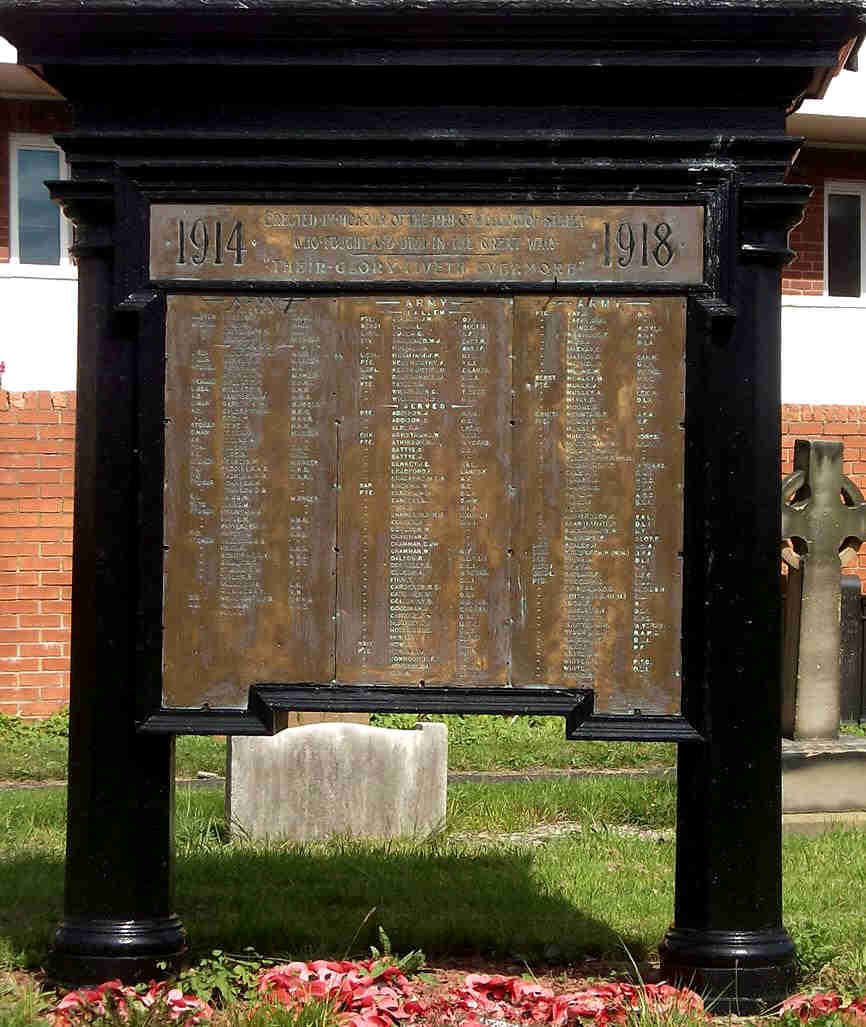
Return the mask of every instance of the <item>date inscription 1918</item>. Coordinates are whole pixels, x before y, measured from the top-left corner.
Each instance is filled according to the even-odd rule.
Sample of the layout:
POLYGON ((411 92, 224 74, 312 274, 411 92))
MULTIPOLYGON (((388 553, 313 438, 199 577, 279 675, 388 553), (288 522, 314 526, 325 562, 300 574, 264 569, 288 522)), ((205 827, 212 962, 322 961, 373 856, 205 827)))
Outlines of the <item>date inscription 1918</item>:
POLYGON ((513 207, 453 206, 372 207, 325 205, 295 206, 200 206, 157 204, 151 210, 150 271, 153 281, 240 280, 256 282, 360 284, 429 282, 558 285, 600 282, 691 284, 703 281, 703 209, 696 206, 531 206, 513 207))

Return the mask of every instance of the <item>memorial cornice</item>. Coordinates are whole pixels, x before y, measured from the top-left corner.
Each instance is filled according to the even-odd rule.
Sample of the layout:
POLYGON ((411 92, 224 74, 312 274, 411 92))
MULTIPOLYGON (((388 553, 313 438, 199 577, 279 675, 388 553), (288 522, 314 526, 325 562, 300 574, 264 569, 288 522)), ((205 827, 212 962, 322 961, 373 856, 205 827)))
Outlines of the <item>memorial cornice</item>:
POLYGON ((707 68, 809 68, 811 73, 799 96, 819 97, 841 64, 852 58, 866 29, 863 4, 852 0, 564 0, 420 0, 409 5, 402 0, 212 0, 90 0, 86 5, 70 0, 0 0, 0 30, 16 44, 22 64, 99 64, 156 63, 197 64, 209 60, 251 62, 262 66, 283 64, 381 66, 385 59, 392 64, 435 67, 488 66, 503 63, 584 67, 707 68))

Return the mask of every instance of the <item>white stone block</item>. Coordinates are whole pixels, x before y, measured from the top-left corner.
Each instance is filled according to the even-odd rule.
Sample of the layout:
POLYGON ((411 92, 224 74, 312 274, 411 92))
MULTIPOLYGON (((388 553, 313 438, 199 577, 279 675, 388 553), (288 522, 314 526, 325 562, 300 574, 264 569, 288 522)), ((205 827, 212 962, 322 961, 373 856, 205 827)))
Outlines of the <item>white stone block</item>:
POLYGON ((447 783, 447 727, 440 723, 419 723, 414 730, 396 730, 349 723, 322 723, 287 729, 269 738, 234 737, 230 739, 226 791, 226 815, 232 830, 255 839, 310 841, 341 835, 360 837, 388 837, 425 835, 445 824, 447 783))

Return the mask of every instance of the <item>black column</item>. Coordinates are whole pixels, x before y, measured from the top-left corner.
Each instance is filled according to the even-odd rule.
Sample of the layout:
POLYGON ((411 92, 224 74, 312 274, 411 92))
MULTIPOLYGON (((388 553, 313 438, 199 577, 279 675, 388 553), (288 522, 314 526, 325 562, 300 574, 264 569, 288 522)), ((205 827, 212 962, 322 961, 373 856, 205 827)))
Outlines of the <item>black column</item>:
POLYGON ((107 182, 68 182, 53 187, 78 228, 79 306, 77 421, 66 874, 64 918, 56 934, 53 964, 54 975, 65 983, 95 982, 117 977, 126 980, 156 975, 156 961, 175 958, 184 948, 185 931, 173 911, 173 736, 137 736, 134 726, 135 605, 137 589, 135 345, 121 334, 112 311, 112 256, 113 186, 107 182))
POLYGON ((781 855, 780 480, 780 271, 791 255, 787 248, 787 230, 800 219, 808 188, 752 182, 739 188, 739 233, 732 296, 736 316, 730 333, 705 332, 690 360, 689 373, 700 378, 701 409, 687 410, 687 490, 691 489, 686 521, 687 605, 684 616, 687 715, 704 730, 706 743, 681 743, 679 754, 675 921, 660 947, 663 973, 717 999, 717 1011, 753 1012, 784 997, 793 985, 794 947, 781 921, 781 855))

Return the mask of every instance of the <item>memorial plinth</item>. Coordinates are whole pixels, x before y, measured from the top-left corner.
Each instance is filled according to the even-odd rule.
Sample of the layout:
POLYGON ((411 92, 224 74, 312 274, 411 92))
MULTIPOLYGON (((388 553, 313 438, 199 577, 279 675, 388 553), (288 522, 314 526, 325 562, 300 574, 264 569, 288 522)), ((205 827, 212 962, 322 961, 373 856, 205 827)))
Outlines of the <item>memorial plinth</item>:
POLYGON ((183 931, 173 912, 171 756, 175 733, 270 734, 288 711, 530 712, 565 717, 568 737, 680 741, 675 922, 661 946, 663 971, 745 1012, 782 996, 792 979, 793 946, 781 923, 779 594, 779 280, 808 189, 783 184, 798 143, 785 134, 785 112, 818 95, 858 47, 864 27, 860 4, 838 0, 432 0, 424 3, 198 0, 0 0, 0 32, 74 105, 77 126, 61 138, 73 177, 50 188, 75 224, 80 283, 78 421, 66 911, 56 942, 56 971, 67 979, 133 976, 182 951, 183 931))

